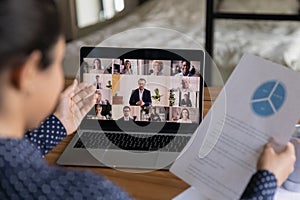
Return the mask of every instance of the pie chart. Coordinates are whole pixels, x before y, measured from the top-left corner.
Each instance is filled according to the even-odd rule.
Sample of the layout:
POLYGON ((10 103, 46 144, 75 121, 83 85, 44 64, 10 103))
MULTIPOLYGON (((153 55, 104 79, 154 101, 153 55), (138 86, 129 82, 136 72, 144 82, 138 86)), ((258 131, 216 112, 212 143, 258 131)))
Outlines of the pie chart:
POLYGON ((272 81, 268 81, 260 85, 255 91, 252 98, 251 103, 252 108, 254 112, 258 115, 263 117, 267 117, 273 115, 278 112, 284 103, 286 94, 286 91, 284 86, 283 83, 273 80, 272 81))

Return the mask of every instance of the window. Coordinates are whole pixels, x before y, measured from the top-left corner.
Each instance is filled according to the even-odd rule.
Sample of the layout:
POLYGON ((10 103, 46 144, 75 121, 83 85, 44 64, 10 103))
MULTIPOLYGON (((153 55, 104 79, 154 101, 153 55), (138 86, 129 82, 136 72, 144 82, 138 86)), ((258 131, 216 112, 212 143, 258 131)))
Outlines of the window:
POLYGON ((67 41, 70 41, 86 35, 98 30, 99 30, 104 26, 110 23, 131 12, 140 4, 146 0, 83 0, 56 0, 61 10, 63 23, 64 25, 67 41))
POLYGON ((118 13, 124 10, 125 6, 124 4, 124 0, 88 0, 90 1, 82 0, 76 0, 76 2, 77 24, 79 28, 84 28, 102 21, 105 21, 111 19, 118 13))

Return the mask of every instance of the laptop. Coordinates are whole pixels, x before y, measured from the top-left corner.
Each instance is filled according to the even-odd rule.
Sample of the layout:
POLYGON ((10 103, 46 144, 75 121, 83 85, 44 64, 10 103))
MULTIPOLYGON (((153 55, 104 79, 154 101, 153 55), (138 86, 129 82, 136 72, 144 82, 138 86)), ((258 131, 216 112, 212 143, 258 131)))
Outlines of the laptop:
POLYGON ((137 169, 167 169, 176 158, 185 146, 202 120, 203 96, 204 54, 203 50, 179 49, 128 48, 92 47, 82 47, 80 51, 80 80, 91 84, 96 82, 98 95, 97 102, 83 120, 77 132, 59 158, 56 164, 63 165, 92 166, 137 169))

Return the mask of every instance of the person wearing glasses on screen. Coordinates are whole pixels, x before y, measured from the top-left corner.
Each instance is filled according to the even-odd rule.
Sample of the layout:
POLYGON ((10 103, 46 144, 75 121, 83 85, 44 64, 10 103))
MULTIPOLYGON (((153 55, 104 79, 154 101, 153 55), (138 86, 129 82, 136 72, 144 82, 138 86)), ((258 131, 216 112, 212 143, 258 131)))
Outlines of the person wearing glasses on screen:
POLYGON ((135 106, 148 106, 152 104, 151 93, 150 91, 145 88, 146 82, 146 80, 142 78, 141 77, 138 81, 138 88, 133 91, 130 98, 129 103, 130 105, 135 106))
POLYGON ((131 108, 128 106, 124 106, 123 109, 123 115, 122 117, 118 119, 118 121, 125 122, 134 121, 132 117, 130 116, 131 108))

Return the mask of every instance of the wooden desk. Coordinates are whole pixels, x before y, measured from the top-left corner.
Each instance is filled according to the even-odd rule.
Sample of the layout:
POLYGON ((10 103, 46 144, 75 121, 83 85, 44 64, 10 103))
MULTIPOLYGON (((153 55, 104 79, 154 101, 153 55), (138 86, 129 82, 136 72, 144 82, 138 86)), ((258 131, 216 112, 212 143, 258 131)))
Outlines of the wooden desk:
MULTIPOLYGON (((189 185, 184 182, 168 171, 164 170, 158 170, 150 172, 144 173, 129 173, 109 168, 83 167, 72 167, 76 169, 81 169, 90 170, 94 172, 102 175, 106 177, 110 180, 118 185, 128 192, 133 198, 143 200, 160 200, 171 199, 189 187, 189 185)), ((67 145, 73 136, 68 136, 50 152, 46 156, 46 160, 50 165, 54 165, 56 161, 67 145)), ((220 88, 210 88, 209 91, 206 87, 204 94, 204 115, 206 114, 212 104, 211 100, 214 101, 220 90, 220 88)))

